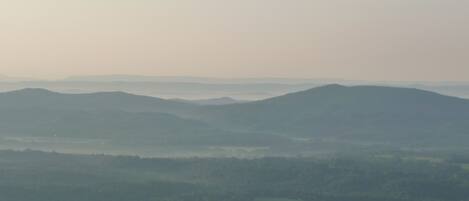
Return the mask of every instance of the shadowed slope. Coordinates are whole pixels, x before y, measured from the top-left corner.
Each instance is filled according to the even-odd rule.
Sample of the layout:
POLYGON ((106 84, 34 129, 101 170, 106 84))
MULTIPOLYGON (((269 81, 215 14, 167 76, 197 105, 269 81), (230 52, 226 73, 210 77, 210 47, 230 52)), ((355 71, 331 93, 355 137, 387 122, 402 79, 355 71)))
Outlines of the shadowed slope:
POLYGON ((134 95, 122 92, 104 92, 85 94, 66 94, 58 93, 42 89, 30 89, 29 89, 0 93, 0 110, 5 109, 25 109, 29 108, 40 109, 62 109, 71 110, 75 109, 84 110, 117 110, 133 112, 163 112, 170 113, 190 110, 196 107, 195 105, 166 100, 152 97, 134 95))
POLYGON ((261 101, 242 104, 206 107, 204 113, 206 120, 237 128, 274 132, 287 135, 357 138, 377 139, 419 140, 419 138, 435 136, 458 137, 462 135, 469 136, 469 100, 445 96, 431 92, 413 89, 371 86, 365 86, 347 87, 339 85, 329 85, 261 101))

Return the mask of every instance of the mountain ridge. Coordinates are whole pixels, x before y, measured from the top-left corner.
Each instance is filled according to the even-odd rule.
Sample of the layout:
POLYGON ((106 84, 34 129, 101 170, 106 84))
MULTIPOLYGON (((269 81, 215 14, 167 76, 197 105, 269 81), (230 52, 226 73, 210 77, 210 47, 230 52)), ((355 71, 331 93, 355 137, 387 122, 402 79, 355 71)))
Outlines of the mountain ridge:
POLYGON ((101 110, 119 110, 131 112, 152 112, 177 113, 177 111, 190 110, 198 106, 197 105, 177 102, 159 98, 132 94, 120 91, 85 93, 76 94, 60 93, 45 89, 35 88, 26 88, 24 89, 0 93, 0 109, 13 109, 36 108, 59 109, 101 110))
MULTIPOLYGON (((181 134, 179 140, 190 139, 208 140, 217 138, 217 142, 225 143, 234 139, 245 142, 254 142, 266 145, 272 139, 301 139, 354 141, 363 143, 367 142, 390 143, 397 146, 402 146, 412 144, 421 146, 432 145, 440 145, 447 141, 462 143, 469 139, 469 100, 417 89, 375 86, 345 86, 334 84, 314 88, 259 101, 222 105, 203 106, 151 97, 135 95, 123 92, 104 92, 84 94, 64 94, 42 89, 26 89, 10 92, 0 93, 0 120, 5 123, 0 125, 0 130, 7 134, 16 132, 25 134, 32 133, 46 134, 50 131, 65 132, 72 130, 76 138, 87 134, 112 138, 114 132, 129 139, 140 134, 144 137, 158 136, 162 134, 168 136, 181 134)), ((287 146, 293 145, 284 140, 287 146)))
POLYGON ((446 96, 432 92, 416 89, 374 86, 355 86, 349 87, 338 85, 327 85, 324 86, 263 100, 240 104, 221 106, 206 106, 202 112, 205 120, 214 124, 221 124, 226 127, 231 127, 287 135, 313 137, 354 138, 361 140, 367 138, 372 139, 387 140, 391 139, 396 140, 412 138, 435 137, 442 136, 445 130, 453 135, 469 135, 469 100, 454 97, 446 96))

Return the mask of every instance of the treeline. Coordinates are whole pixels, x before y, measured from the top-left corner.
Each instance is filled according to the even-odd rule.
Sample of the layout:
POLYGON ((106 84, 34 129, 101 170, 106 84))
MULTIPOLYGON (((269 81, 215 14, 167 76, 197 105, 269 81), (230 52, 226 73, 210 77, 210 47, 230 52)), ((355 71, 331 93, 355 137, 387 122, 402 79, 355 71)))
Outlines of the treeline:
POLYGON ((469 201, 469 172, 453 162, 436 162, 404 159, 393 157, 331 157, 319 159, 307 158, 277 158, 243 159, 230 158, 216 159, 199 158, 181 159, 149 159, 127 156, 81 155, 73 155, 27 151, 22 152, 2 151, 0 155, 0 200, 17 201, 185 201, 296 201, 415 201, 469 201))

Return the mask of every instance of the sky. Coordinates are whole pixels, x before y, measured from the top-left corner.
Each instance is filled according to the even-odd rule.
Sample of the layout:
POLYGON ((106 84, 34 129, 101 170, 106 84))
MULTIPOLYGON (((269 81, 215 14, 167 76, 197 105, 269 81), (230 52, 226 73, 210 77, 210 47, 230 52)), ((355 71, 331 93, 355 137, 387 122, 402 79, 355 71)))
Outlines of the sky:
POLYGON ((334 78, 368 80, 419 81, 469 81, 469 1, 463 0, 39 0, 0 0, 0 74, 52 79, 76 75, 124 74, 166 76, 247 77, 334 78))

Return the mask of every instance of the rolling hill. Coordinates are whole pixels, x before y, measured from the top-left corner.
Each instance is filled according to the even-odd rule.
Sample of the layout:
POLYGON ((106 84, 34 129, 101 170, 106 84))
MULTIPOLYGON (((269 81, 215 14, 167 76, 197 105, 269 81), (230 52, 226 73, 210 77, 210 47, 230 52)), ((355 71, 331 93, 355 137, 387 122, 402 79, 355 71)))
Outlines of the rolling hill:
POLYGON ((25 89, 0 94, 0 138, 12 139, 32 139, 28 141, 56 141, 64 138, 74 140, 98 140, 115 145, 124 145, 137 147, 142 146, 184 146, 189 147, 212 146, 267 146, 288 143, 288 138, 280 137, 262 133, 246 132, 239 132, 224 130, 198 120, 185 118, 175 115, 192 111, 199 106, 195 104, 181 103, 173 101, 150 97, 133 95, 121 92, 106 92, 87 94, 63 94, 41 89, 25 89))
POLYGON ((180 111, 189 111, 197 106, 196 105, 172 101, 153 97, 134 95, 122 92, 103 92, 83 94, 68 94, 58 93, 43 89, 29 88, 8 92, 0 93, 0 110, 23 109, 40 109, 63 110, 115 110, 133 112, 155 112, 174 113, 180 111))
POLYGON ((206 106, 118 92, 106 92, 87 94, 63 94, 41 89, 29 89, 0 93, 0 137, 32 137, 90 139, 103 139, 118 144, 160 146, 182 145, 187 146, 240 146, 275 147, 281 150, 304 150, 323 146, 325 142, 334 144, 332 150, 348 142, 360 146, 364 144, 392 145, 396 147, 418 147, 433 146, 446 147, 450 145, 463 147, 469 145, 469 100, 441 95, 436 93, 415 89, 372 86, 355 86, 327 85, 265 100, 243 103, 206 106))
POLYGON ((230 105, 205 107, 201 113, 205 121, 231 128, 254 131, 270 132, 283 135, 293 136, 364 140, 416 142, 432 141, 435 137, 442 141, 449 140, 467 139, 469 135, 469 100, 445 96, 435 93, 416 89, 370 86, 359 86, 349 87, 338 85, 327 85, 321 87, 260 101, 230 105))
POLYGON ((185 119, 170 114, 158 113, 137 113, 118 111, 91 111, 69 110, 51 110, 29 109, 27 110, 17 110, 3 111, 0 115, 0 137, 10 137, 40 139, 48 141, 57 139, 94 140, 100 140, 108 142, 115 145, 148 146, 162 146, 183 145, 188 147, 207 146, 266 146, 273 145, 288 141, 284 138, 257 133, 249 133, 235 132, 219 129, 197 120, 185 119))

